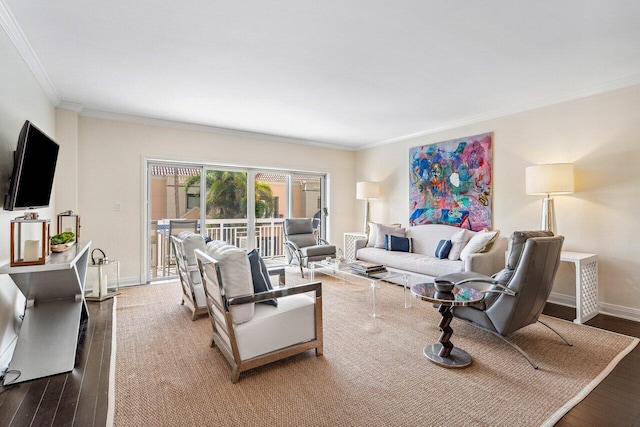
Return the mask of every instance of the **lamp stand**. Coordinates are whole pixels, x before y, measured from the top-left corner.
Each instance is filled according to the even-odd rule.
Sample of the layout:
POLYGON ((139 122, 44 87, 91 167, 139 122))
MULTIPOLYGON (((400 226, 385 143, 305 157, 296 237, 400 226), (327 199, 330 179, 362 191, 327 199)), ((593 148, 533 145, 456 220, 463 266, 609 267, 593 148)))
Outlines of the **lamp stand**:
POLYGON ((543 201, 542 209, 541 224, 541 229, 553 232, 555 236, 557 231, 556 228, 556 218, 555 213, 554 202, 553 198, 547 196, 543 201))
POLYGON ((363 232, 366 236, 367 232, 367 228, 369 220, 369 199, 365 199, 365 210, 364 221, 363 232))

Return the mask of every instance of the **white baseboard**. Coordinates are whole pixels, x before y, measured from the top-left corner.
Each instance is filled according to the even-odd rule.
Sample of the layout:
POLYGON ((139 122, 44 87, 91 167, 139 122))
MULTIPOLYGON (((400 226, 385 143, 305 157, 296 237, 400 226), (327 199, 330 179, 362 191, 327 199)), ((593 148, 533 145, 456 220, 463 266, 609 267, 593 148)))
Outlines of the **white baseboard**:
MULTIPOLYGON (((599 313, 610 315, 612 316, 640 322, 640 309, 634 308, 599 302, 598 305, 599 309, 599 313)), ((561 305, 576 308, 576 300, 574 296, 551 292, 548 302, 561 305)))
POLYGON ((640 322, 640 309, 628 307, 620 306, 612 304, 604 303, 599 303, 600 313, 626 319, 640 322))
POLYGON ((552 303, 575 308, 576 306, 576 301, 575 296, 568 295, 551 292, 551 293, 547 301, 552 303))

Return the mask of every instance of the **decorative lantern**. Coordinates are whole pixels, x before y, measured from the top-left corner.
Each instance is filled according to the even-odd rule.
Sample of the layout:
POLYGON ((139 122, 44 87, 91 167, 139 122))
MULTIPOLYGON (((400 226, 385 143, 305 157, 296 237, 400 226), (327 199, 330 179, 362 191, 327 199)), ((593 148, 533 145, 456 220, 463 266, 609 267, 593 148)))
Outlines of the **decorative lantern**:
POLYGON ((80 216, 76 214, 71 210, 70 210, 59 213, 57 216, 57 234, 64 232, 70 231, 75 233, 75 242, 79 241, 80 235, 80 216))
POLYGON ((12 267, 17 266, 23 266, 45 264, 50 256, 50 220, 46 219, 39 219, 37 213, 28 213, 23 216, 10 221, 11 228, 10 233, 11 244, 10 253, 10 264, 12 267))
POLYGON ((110 260, 105 256, 103 251, 99 249, 93 249, 101 251, 104 257, 95 262, 89 263, 88 266, 85 287, 85 296, 87 301, 95 301, 100 302, 119 294, 120 272, 120 265, 119 261, 114 261, 110 260), (112 287, 111 291, 108 287, 110 283, 112 287))

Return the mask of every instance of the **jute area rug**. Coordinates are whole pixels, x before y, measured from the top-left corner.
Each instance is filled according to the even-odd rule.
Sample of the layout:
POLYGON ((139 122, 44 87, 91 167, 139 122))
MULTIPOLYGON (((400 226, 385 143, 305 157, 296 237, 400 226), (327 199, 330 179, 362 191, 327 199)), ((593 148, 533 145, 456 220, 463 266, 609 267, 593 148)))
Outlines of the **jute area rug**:
MULTIPOLYGON (((181 292, 178 282, 127 288, 117 297, 116 324, 115 403, 111 400, 114 425, 121 426, 417 426, 459 425, 524 426, 551 425, 584 397, 638 343, 637 339, 544 316, 545 321, 567 337, 575 346, 569 347, 542 325, 532 325, 513 335, 512 339, 540 365, 537 371, 516 351, 492 335, 455 320, 452 342, 472 355, 472 365, 463 369, 446 369, 433 364, 422 355, 423 346, 437 341, 439 314, 430 304, 413 299, 411 308, 404 309, 402 287, 383 283, 378 294, 378 318, 371 318, 371 291, 365 282, 356 285, 320 275, 323 284, 324 355, 316 358, 312 351, 242 374, 239 384, 231 384, 229 367, 218 350, 210 347, 211 325, 206 315, 193 322, 187 309, 179 304, 181 292)), ((301 280, 292 269, 287 275, 288 285, 301 280)))

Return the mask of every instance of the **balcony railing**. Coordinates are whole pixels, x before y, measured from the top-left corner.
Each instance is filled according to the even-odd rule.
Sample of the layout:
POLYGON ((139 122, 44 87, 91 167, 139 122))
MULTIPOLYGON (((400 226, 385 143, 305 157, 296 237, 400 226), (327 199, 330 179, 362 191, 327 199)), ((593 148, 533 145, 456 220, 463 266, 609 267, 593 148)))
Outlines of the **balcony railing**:
MULTIPOLYGON (((255 227, 255 238, 254 247, 257 248, 263 258, 272 258, 284 256, 284 242, 283 225, 284 219, 280 218, 270 218, 268 219, 257 219, 255 227)), ((248 229, 246 219, 206 219, 206 235, 213 240, 223 240, 230 244, 242 248, 247 248, 248 229)))

